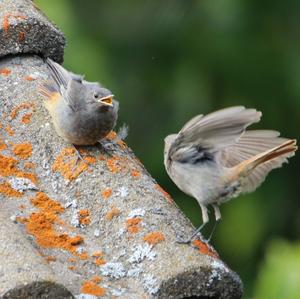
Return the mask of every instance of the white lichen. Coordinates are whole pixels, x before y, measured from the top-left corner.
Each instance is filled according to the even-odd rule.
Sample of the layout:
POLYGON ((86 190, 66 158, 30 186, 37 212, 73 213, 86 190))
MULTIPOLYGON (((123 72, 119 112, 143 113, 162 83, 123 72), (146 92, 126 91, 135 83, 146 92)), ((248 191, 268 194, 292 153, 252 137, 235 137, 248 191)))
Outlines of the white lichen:
POLYGON ((13 189, 17 190, 17 191, 22 193, 27 190, 39 190, 34 183, 30 180, 26 178, 11 178, 9 181, 10 184, 13 189))
POLYGON ((140 208, 136 208, 138 209, 133 209, 128 215, 127 219, 135 218, 136 217, 143 217, 145 214, 145 210, 140 208))
POLYGON ((138 277, 143 271, 141 267, 140 266, 136 266, 128 270, 127 275, 129 277, 138 277))
POLYGON ((81 294, 75 296, 76 299, 96 299, 99 298, 93 295, 81 293, 81 294))
POLYGON ((151 295, 153 295, 157 293, 159 289, 159 287, 157 279, 151 274, 148 274, 144 276, 143 282, 143 286, 146 291, 151 295))
POLYGON ((228 268, 224 265, 225 264, 220 261, 215 259, 214 259, 211 264, 212 268, 218 270, 222 270, 226 272, 227 273, 229 272, 228 268))
POLYGON ((101 267, 101 271, 102 275, 107 276, 114 278, 121 278, 125 276, 126 276, 126 271, 122 263, 118 262, 109 262, 107 263, 101 267))
POLYGON ((128 188, 124 186, 123 186, 118 189, 117 190, 117 195, 123 198, 128 196, 128 188))
POLYGON ((123 295, 127 290, 128 289, 123 288, 119 288, 121 289, 113 289, 112 288, 111 293, 113 296, 117 296, 118 297, 123 295))
POLYGON ((134 247, 132 256, 127 260, 131 263, 139 263, 143 261, 144 259, 153 260, 155 259, 156 255, 156 253, 152 251, 153 247, 153 246, 147 243, 143 244, 140 244, 134 247))
POLYGON ((101 233, 100 230, 101 229, 95 229, 94 231, 94 235, 95 237, 99 237, 101 233))

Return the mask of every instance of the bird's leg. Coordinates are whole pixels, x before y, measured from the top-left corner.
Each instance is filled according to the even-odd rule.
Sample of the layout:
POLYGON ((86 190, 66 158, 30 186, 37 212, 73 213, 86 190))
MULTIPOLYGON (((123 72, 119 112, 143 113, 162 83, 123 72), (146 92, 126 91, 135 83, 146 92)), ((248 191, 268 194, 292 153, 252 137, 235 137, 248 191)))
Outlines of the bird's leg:
POLYGON ((76 165, 79 159, 83 161, 84 162, 85 162, 82 156, 76 146, 76 145, 73 144, 73 146, 77 155, 76 165))
POLYGON ((212 230, 210 234, 208 239, 204 242, 209 243, 217 226, 217 225, 220 221, 221 219, 221 215, 219 207, 217 204, 212 204, 214 210, 215 216, 216 221, 212 230))
POLYGON ((187 244, 191 242, 194 238, 202 229, 208 222, 209 220, 207 207, 204 205, 200 204, 200 205, 202 212, 202 218, 203 222, 201 226, 195 230, 191 236, 187 239, 186 240, 178 239, 177 238, 176 242, 182 244, 187 244))

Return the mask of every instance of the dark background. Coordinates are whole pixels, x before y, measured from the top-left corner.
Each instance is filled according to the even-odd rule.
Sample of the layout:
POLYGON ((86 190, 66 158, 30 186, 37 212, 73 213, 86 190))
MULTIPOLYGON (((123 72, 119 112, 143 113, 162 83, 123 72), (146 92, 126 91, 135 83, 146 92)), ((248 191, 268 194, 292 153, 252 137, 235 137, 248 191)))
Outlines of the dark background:
MULTIPOLYGON (((167 135, 178 131, 186 121, 197 114, 210 112, 217 109, 233 105, 243 105, 263 111, 263 119, 255 128, 276 129, 287 137, 299 138, 300 112, 300 0, 201 0, 128 1, 70 0, 40 0, 36 2, 49 18, 55 22, 66 35, 68 43, 65 54, 65 67, 74 72, 85 74, 87 80, 101 82, 112 91, 120 102, 119 125, 125 122, 131 127, 127 142, 152 175, 172 196, 197 227, 201 222, 201 212, 195 200, 180 192, 167 176, 163 164, 163 139, 167 135)), ((300 298, 300 223, 299 172, 300 160, 298 155, 280 170, 274 170, 263 185, 254 193, 240 197, 221 207, 223 219, 211 241, 224 261, 241 276, 245 286, 245 298, 280 299, 300 298)), ((204 232, 207 236, 213 222, 204 232)))

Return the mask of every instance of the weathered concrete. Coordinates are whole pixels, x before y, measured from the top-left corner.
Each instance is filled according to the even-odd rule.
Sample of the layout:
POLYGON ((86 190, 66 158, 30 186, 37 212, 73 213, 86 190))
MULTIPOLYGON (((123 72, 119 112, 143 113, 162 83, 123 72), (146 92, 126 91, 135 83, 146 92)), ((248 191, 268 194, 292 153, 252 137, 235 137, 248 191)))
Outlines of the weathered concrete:
MULTIPOLYGON (((201 298, 241 298, 242 286, 240 278, 218 258, 215 251, 199 241, 192 246, 176 244, 176 235, 190 234, 193 228, 171 199, 154 181, 127 146, 121 142, 115 143, 107 155, 97 146, 85 147, 83 155, 86 163, 77 160, 72 148, 59 137, 54 130, 51 119, 44 107, 43 100, 36 90, 40 82, 48 79, 49 73, 42 59, 33 55, 19 55, 0 59, 0 216, 0 296, 7 298, 60 298, 69 298, 68 290, 77 298, 141 298, 184 298, 194 296, 201 298)), ((122 98, 119 103, 122 111, 122 98)))
POLYGON ((34 4, 34 2, 30 0, 2 0, 0 3, 0 57, 11 54, 31 53, 35 53, 45 57, 50 57, 54 60, 61 62, 63 61, 63 57, 65 42, 65 37, 42 13, 34 4))

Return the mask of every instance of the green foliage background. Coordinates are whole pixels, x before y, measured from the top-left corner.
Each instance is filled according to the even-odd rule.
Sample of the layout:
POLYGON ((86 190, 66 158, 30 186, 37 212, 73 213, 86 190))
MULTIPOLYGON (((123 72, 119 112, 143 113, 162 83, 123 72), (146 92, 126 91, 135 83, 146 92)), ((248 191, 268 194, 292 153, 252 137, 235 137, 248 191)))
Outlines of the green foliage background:
MULTIPOLYGON (((168 134, 177 132, 188 119, 199 113, 207 113, 220 108, 232 105, 243 105, 257 108, 263 112, 263 118, 257 128, 277 129, 285 136, 299 139, 300 113, 300 0, 201 0, 167 0, 163 1, 147 0, 110 1, 90 0, 37 0, 37 4, 53 22, 57 24, 66 35, 68 43, 65 53, 65 67, 74 72, 85 74, 87 79, 101 82, 112 91, 120 102, 120 113, 119 124, 126 122, 130 127, 130 134, 127 141, 154 177, 172 196, 197 227, 201 222, 200 209, 195 201, 182 193, 172 184, 163 167, 163 139, 168 134)), ((299 182, 300 160, 298 155, 280 170, 273 171, 263 185, 256 192, 232 201, 222 206, 223 219, 214 236, 213 243, 223 259, 241 276, 245 286, 245 298, 300 298, 300 215, 299 182)), ((203 233, 208 234, 210 227, 203 233)))

